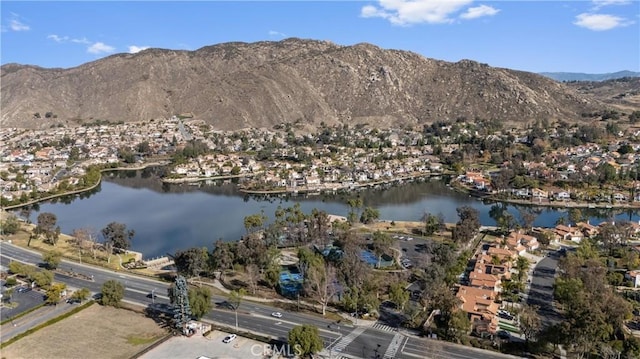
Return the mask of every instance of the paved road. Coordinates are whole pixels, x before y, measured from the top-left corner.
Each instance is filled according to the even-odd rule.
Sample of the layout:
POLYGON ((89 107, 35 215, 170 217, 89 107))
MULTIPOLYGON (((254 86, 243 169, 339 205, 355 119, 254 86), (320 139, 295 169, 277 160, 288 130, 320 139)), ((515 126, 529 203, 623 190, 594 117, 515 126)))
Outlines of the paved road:
MULTIPOLYGON (((318 327, 325 346, 335 354, 345 354, 358 358, 374 358, 376 354, 380 354, 380 358, 412 358, 437 357, 459 359, 494 359, 514 357, 438 341, 434 341, 409 336, 392 328, 379 324, 369 327, 346 325, 336 325, 333 321, 310 315, 285 310, 268 305, 245 300, 241 303, 238 313, 238 324, 241 329, 285 339, 290 329, 299 324, 311 324, 318 327), (282 318, 270 317, 275 310, 283 314, 282 318)), ((107 270, 101 268, 63 261, 60 268, 93 277, 92 281, 67 276, 56 273, 55 280, 66 283, 69 287, 86 288, 95 293, 100 292, 101 284, 111 279, 119 280, 125 287, 125 301, 146 305, 166 306, 168 302, 167 291, 169 284, 151 279, 107 270), (158 296, 155 300, 147 296, 153 289, 158 296)), ((41 262, 41 255, 0 241, 0 264, 7 266, 11 259, 36 264, 41 262)), ((235 315, 233 311, 216 306, 204 319, 231 326, 235 327, 235 315)), ((214 304, 226 301, 226 297, 214 296, 214 304)))
POLYGON ((535 305, 539 307, 538 313, 541 317, 543 326, 551 325, 562 320, 553 305, 553 285, 555 281, 555 276, 556 270, 560 256, 559 252, 553 251, 548 253, 550 254, 543 259, 535 266, 531 281, 530 288, 527 299, 528 305, 535 305))

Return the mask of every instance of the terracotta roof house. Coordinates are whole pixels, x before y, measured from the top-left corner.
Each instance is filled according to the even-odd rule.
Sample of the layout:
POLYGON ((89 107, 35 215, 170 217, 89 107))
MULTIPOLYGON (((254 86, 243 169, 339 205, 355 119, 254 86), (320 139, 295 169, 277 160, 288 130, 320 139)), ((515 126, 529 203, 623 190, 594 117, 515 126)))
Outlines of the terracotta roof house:
POLYGON ((488 248, 487 254, 491 256, 495 256, 501 259, 510 260, 516 259, 518 255, 515 251, 512 251, 506 248, 502 248, 493 246, 488 248))
POLYGON ((580 222, 576 223, 576 227, 577 227, 581 230, 585 237, 590 238, 592 238, 596 236, 599 232, 599 228, 596 226, 592 225, 588 222, 580 222))
POLYGON ((488 255, 481 254, 477 257, 476 262, 474 269, 474 272, 478 272, 495 275, 502 279, 510 279, 511 275, 510 268, 511 270, 511 260, 500 260, 499 264, 494 263, 493 257, 488 255))
POLYGON ((521 232, 512 231, 507 239, 507 245, 509 249, 514 250, 520 254, 523 254, 523 250, 530 252, 535 250, 539 248, 539 243, 536 238, 533 236, 520 233, 521 232))
POLYGON ((498 292, 502 291, 501 285, 501 281, 500 277, 492 274, 483 273, 481 269, 472 271, 469 275, 470 285, 473 287, 488 289, 498 292))
POLYGON ((555 230, 556 234, 563 240, 571 241, 579 243, 584 238, 584 234, 582 232, 579 228, 563 225, 556 225, 555 230))
POLYGON ((477 288, 466 286, 461 286, 456 296, 461 302, 460 308, 468 314, 475 331, 486 331, 494 334, 498 328, 498 319, 496 315, 498 310, 498 305, 495 301, 496 292, 486 289, 477 288))

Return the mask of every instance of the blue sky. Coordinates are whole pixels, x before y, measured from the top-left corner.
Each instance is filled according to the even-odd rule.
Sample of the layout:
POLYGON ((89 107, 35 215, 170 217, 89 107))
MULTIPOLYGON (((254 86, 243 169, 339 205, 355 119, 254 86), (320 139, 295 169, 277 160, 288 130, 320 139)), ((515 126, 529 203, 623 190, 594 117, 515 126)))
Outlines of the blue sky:
POLYGON ((16 63, 65 68, 74 67, 115 53, 135 52, 148 47, 189 50, 224 42, 239 41, 249 42, 267 40, 277 41, 288 37, 327 40, 343 46, 366 42, 385 48, 413 51, 429 58, 455 62, 466 58, 494 66, 534 72, 544 71, 602 73, 624 70, 640 71, 640 0, 508 1, 442 0, 379 0, 375 1, 215 1, 178 2, 162 1, 98 1, 94 2, 78 1, 60 2, 4 1, 0 3, 1 64, 16 63))

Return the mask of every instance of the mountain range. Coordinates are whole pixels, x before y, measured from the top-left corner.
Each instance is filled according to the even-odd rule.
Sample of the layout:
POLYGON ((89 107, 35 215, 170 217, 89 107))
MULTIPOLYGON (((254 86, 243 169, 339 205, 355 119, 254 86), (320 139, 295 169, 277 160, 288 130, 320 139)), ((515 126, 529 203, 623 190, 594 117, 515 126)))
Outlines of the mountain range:
POLYGON ((628 77, 640 77, 640 72, 636 72, 625 70, 612 73, 596 74, 581 73, 563 72, 543 72, 539 74, 553 79, 557 81, 565 82, 572 81, 602 81, 618 79, 628 77))
POLYGON ((493 118, 508 123, 521 124, 544 118, 551 120, 582 121, 581 113, 598 111, 610 106, 588 94, 538 74, 495 67, 469 60, 453 63, 427 58, 413 52, 380 48, 366 43, 344 46, 325 41, 290 38, 278 42, 226 43, 204 47, 194 51, 148 49, 135 54, 117 54, 69 69, 51 69, 19 64, 6 64, 1 67, 1 92, 0 126, 7 127, 45 128, 60 124, 73 125, 99 120, 114 121, 140 121, 186 113, 209 123, 216 129, 229 130, 251 127, 271 127, 284 123, 320 124, 363 123, 382 128, 419 125, 439 120, 493 118))

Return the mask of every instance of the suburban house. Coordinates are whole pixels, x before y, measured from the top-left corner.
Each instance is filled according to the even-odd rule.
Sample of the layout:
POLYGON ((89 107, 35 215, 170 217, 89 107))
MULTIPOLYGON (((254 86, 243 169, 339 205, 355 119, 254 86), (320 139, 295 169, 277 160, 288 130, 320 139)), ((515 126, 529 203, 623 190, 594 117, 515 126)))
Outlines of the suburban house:
POLYGON ((576 222, 576 227, 580 229, 585 237, 588 238, 592 238, 596 236, 599 232, 599 230, 597 226, 592 225, 588 222, 578 222, 577 224, 576 222))
POLYGON ((570 195, 569 193, 565 191, 563 191, 556 193, 555 196, 554 196, 556 200, 565 201, 571 200, 570 199, 570 195))
POLYGON ((499 258, 501 260, 507 260, 507 261, 515 259, 519 256, 518 255, 517 253, 506 248, 502 248, 493 246, 488 248, 487 254, 490 256, 495 256, 499 258))
POLYGON ((493 257, 487 254, 480 254, 476 259, 476 263, 474 269, 475 272, 479 272, 483 273, 490 274, 506 279, 510 279, 511 275, 510 269, 511 269, 511 260, 502 261, 497 257, 493 257), (496 258, 498 263, 493 259, 496 258))
POLYGON ((512 231, 507 238, 506 242, 507 246, 510 250, 516 251, 520 255, 526 252, 531 252, 539 248, 539 243, 536 237, 529 235, 524 234, 517 231, 512 231))
POLYGON ((633 270, 626 273, 625 274, 625 279, 630 280, 632 281, 634 289, 635 288, 640 287, 640 270, 633 270))
POLYGON ((495 301, 497 293, 489 289, 484 289, 467 286, 461 286, 455 296, 460 299, 461 303, 460 307, 464 312, 468 313, 474 331, 479 332, 487 332, 495 334, 498 328, 498 319, 497 314, 499 306, 495 301))
POLYGON ((497 292, 502 292, 501 281, 500 277, 492 274, 484 273, 480 267, 479 269, 472 271, 469 275, 470 284, 472 287, 488 289, 497 292))
POLYGON ((562 225, 557 225, 555 228, 556 235, 558 235, 561 240, 570 241, 580 243, 584 237, 584 235, 580 229, 581 228, 562 225))

